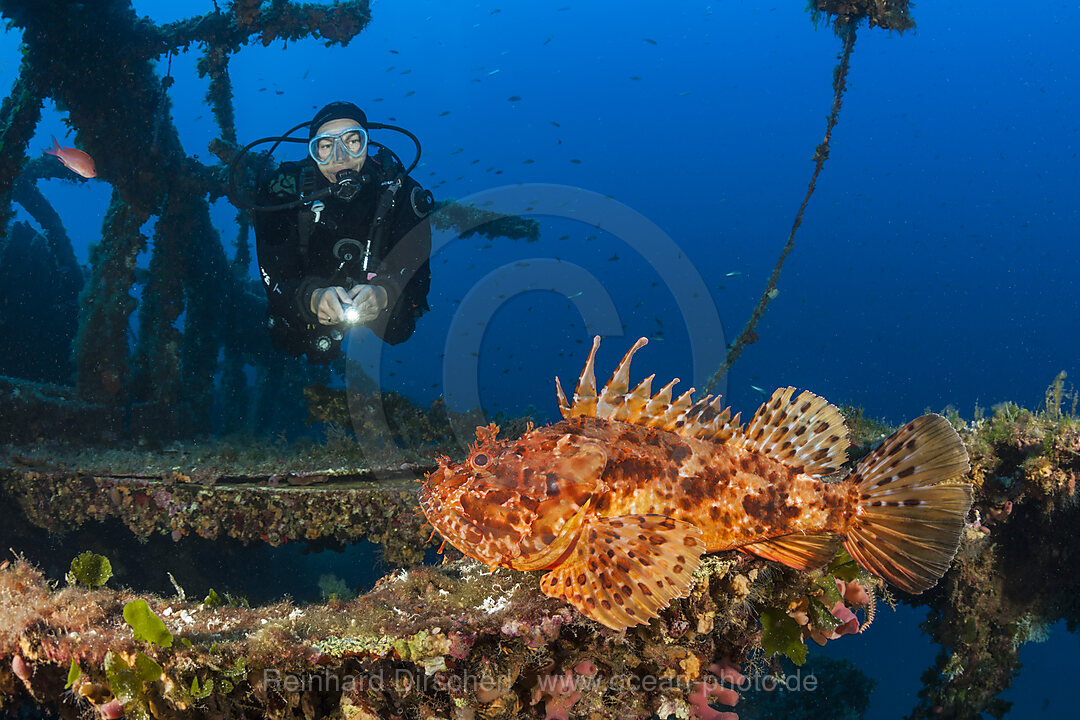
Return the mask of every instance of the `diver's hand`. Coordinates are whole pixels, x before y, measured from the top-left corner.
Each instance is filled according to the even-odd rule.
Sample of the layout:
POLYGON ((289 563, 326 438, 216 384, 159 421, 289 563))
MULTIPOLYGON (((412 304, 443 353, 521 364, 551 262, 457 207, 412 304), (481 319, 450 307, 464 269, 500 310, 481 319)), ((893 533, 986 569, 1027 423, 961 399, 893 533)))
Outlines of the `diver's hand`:
POLYGON ((377 285, 356 285, 348 293, 353 307, 359 312, 356 318, 356 324, 365 324, 375 319, 378 315, 388 305, 388 295, 385 288, 377 285))
POLYGON ((310 309, 321 324, 328 325, 340 324, 344 319, 344 309, 352 304, 352 299, 348 291, 339 286, 315 289, 311 294, 310 309))

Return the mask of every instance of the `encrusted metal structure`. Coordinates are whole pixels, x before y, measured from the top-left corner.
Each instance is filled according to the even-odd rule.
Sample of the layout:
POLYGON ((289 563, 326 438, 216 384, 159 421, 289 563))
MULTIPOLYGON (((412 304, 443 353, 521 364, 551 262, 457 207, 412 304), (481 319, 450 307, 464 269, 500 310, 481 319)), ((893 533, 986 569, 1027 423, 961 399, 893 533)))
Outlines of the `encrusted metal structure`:
MULTIPOLYGON (((66 306, 27 318, 29 327, 50 327, 49 345, 57 354, 44 367, 11 362, 0 365, 0 373, 63 384, 75 383, 77 399, 93 405, 121 408, 134 415, 123 431, 132 436, 185 437, 202 432, 264 429, 282 406, 300 407, 300 389, 325 374, 271 351, 264 327, 266 300, 248 273, 251 257, 248 213, 239 212, 237 236, 229 253, 210 220, 209 204, 226 195, 225 167, 238 146, 228 61, 246 45, 319 38, 329 45, 347 45, 371 20, 368 0, 349 0, 331 5, 251 0, 215 3, 212 12, 164 25, 137 16, 129 0, 94 0, 41 3, 36 0, 2 0, 0 15, 23 35, 22 60, 17 81, 0 109, 0 256, 10 260, 0 274, 14 299, 37 288, 48 297, 71 297, 66 306), (112 187, 111 200, 85 282, 59 218, 35 186, 38 179, 52 176, 83 183, 51 158, 32 159, 26 154, 47 98, 63 110, 75 134, 72 142, 97 160, 98 177, 112 187), (198 74, 210 78, 206 100, 220 129, 206 156, 221 160, 212 165, 184 152, 171 113, 171 57, 194 48, 199 50, 198 74), (34 232, 22 224, 9 234, 12 200, 23 206, 46 230, 47 248, 33 248, 42 261, 61 270, 36 279, 19 273, 13 248, 27 248, 34 232), (136 259, 148 244, 142 228, 155 220, 148 272, 137 278, 136 259), (244 366, 255 367, 256 383, 245 379, 244 366), (211 417, 215 401, 224 408, 223 417, 211 417), (136 310, 139 331, 132 338, 131 319, 136 310)), ((536 222, 492 216, 480 231, 535 240, 536 222)), ((477 213, 445 200, 434 222, 444 230, 477 221, 477 213)), ((19 337, 10 326, 0 339, 19 337)))
MULTIPOLYGON (((263 543, 376 540, 389 563, 412 566, 390 572, 359 598, 316 605, 222 606, 175 597, 144 597, 176 640, 168 647, 137 640, 120 615, 136 594, 124 590, 57 588, 17 555, 0 568, 0 708, 34 701, 68 716, 94 704, 102 715, 118 700, 129 717, 422 718, 570 717, 581 718, 720 717, 708 702, 733 699, 715 678, 738 679, 736 671, 776 679, 794 670, 782 657, 803 662, 807 640, 843 642, 842 634, 865 630, 890 598, 885 587, 841 558, 820 572, 803 573, 735 552, 707 557, 688 598, 677 601, 649 625, 616 634, 539 592, 539 574, 489 569, 448 550, 441 566, 414 565, 435 544, 415 510, 415 478, 423 466, 374 467, 350 475, 299 469, 281 476, 231 477, 223 467, 203 473, 165 469, 176 457, 164 456, 141 477, 40 467, 43 458, 9 457, 0 478, 0 497, 36 527, 67 534, 93 522, 123 523, 134 536, 170 538, 180 546, 192 536, 263 543), (139 676, 139 654, 152 658, 161 671, 139 676), (73 660, 82 674, 64 692, 73 660)), ((966 424, 953 416, 971 456, 976 502, 953 568, 933 591, 901 600, 930 610, 929 633, 943 648, 912 717, 977 718, 982 711, 1001 716, 1009 705, 997 696, 1010 684, 1022 643, 1040 639, 1057 620, 1080 623, 1075 552, 1061 540, 1080 529, 1080 419, 1061 410, 1060 395, 1038 414, 1007 405, 966 424)), ((867 700, 868 684, 855 667, 829 667, 811 656, 810 668, 834 690, 826 695, 749 693, 744 720, 783 708, 786 717, 854 717, 867 700)), ((850 414, 856 456, 885 435, 884 427, 850 414)))

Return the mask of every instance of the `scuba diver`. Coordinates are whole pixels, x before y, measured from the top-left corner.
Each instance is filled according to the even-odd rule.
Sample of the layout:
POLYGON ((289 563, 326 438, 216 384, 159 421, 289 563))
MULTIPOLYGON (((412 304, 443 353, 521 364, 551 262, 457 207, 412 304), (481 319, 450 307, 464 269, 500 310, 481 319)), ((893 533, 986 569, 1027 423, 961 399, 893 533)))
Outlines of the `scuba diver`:
POLYGON ((234 202, 255 211, 254 223, 260 276, 269 302, 268 325, 275 346, 295 356, 306 353, 309 362, 325 364, 340 356, 345 330, 363 324, 388 344, 399 344, 412 335, 417 318, 428 309, 430 228, 427 217, 433 206, 432 194, 407 175, 419 162, 420 146, 414 135, 399 127, 368 122, 364 112, 350 102, 333 102, 319 110, 311 121, 298 125, 283 136, 258 140, 244 148, 230 163, 230 186, 238 159, 256 144, 268 142, 304 142, 288 135, 308 125, 308 157, 300 162, 283 162, 267 180, 258 182, 254 206, 234 198, 234 202), (388 147, 369 142, 368 129, 390 129, 407 135, 416 145, 416 157, 408 169, 388 147))

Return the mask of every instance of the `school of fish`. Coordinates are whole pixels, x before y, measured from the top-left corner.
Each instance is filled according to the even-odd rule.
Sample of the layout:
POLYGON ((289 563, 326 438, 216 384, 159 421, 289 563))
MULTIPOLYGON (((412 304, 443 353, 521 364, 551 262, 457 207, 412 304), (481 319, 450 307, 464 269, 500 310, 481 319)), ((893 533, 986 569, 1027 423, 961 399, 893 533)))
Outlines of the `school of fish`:
POLYGON ((692 402, 692 389, 672 399, 673 380, 653 396, 651 375, 630 390, 629 371, 632 355, 648 342, 643 337, 628 351, 607 384, 598 392, 593 369, 600 337, 596 337, 570 404, 556 378, 562 422, 529 430, 518 440, 499 440, 496 425, 477 428, 477 441, 461 465, 442 458, 420 490, 420 507, 439 534, 461 552, 484 563, 527 571, 546 570, 540 584, 545 595, 564 599, 588 617, 616 630, 649 622, 674 599, 687 594, 703 554, 736 549, 807 571, 825 565, 842 545, 859 565, 908 593, 919 593, 935 585, 951 565, 971 502, 971 485, 962 478, 969 468, 967 452, 948 420, 932 413, 913 420, 889 437, 843 479, 823 479, 840 471, 847 458, 848 432, 839 410, 815 394, 778 388, 745 426, 712 396, 692 402))

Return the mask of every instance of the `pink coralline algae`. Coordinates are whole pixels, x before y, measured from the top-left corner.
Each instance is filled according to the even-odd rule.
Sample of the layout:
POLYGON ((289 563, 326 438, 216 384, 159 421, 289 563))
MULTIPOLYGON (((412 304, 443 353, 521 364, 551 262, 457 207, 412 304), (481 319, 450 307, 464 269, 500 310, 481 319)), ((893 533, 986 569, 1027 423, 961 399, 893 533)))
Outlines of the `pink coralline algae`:
POLYGON ((858 633, 861 625, 852 609, 870 605, 870 597, 866 590, 858 580, 847 582, 836 579, 836 586, 842 600, 837 601, 829 611, 840 623, 831 630, 827 631, 811 627, 805 607, 800 607, 788 613, 802 626, 804 634, 820 646, 824 646, 828 640, 834 640, 844 635, 858 633))
POLYGON ((159 489, 154 492, 153 498, 159 508, 164 509, 168 507, 172 498, 170 493, 164 489, 159 489))
POLYGON ((540 677, 537 685, 532 692, 531 706, 544 701, 545 720, 569 720, 571 707, 583 696, 577 688, 577 677, 595 677, 598 667, 590 660, 581 660, 571 669, 562 674, 548 674, 540 677))
POLYGON ((468 657, 470 650, 476 639, 475 633, 465 634, 456 632, 452 632, 447 635, 451 643, 447 654, 454 658, 461 660, 468 657))
POLYGON ((722 680, 739 686, 747 680, 736 667, 725 661, 709 666, 709 675, 703 680, 694 684, 689 699, 694 719, 699 720, 738 720, 738 713, 714 710, 710 705, 711 701, 734 707, 739 699, 738 691, 721 684, 722 680))
POLYGON ((846 582, 840 580, 836 580, 838 590, 845 601, 848 605, 855 608, 868 606, 870 603, 870 597, 863 585, 857 580, 846 582))

